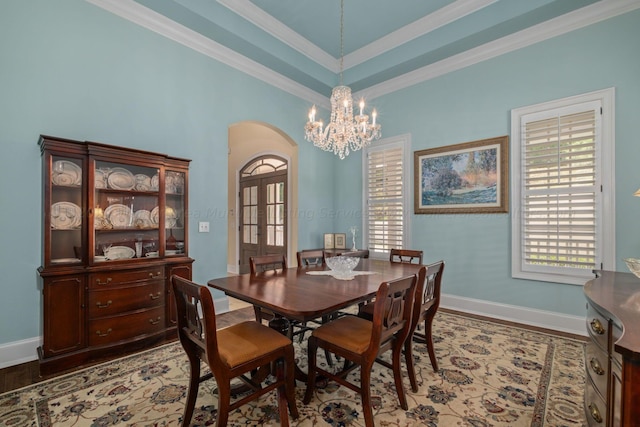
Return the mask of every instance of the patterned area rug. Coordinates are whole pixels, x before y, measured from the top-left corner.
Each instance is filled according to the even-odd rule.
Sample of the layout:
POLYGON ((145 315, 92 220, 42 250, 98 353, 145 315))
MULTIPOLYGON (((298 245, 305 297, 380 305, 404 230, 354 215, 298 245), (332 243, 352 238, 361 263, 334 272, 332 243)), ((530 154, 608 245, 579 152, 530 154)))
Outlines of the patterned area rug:
MULTIPOLYGON (((420 386, 418 393, 412 393, 407 379, 405 383, 409 405, 408 412, 399 408, 390 370, 377 365, 372 380, 376 426, 586 426, 583 405, 585 344, 580 341, 440 312, 434 324, 435 344, 440 370, 434 373, 423 345, 415 344, 416 365, 420 386)), ((0 426, 159 426, 180 425, 189 371, 187 360, 179 343, 174 343, 82 370, 0 395, 0 426)), ((300 382, 296 389, 300 419, 291 421, 292 426, 363 426, 360 398, 351 391, 332 382, 319 384, 316 395, 308 406, 301 403, 305 388, 300 382)), ((279 425, 275 394, 271 392, 258 401, 244 406, 230 416, 229 426, 279 425)), ((217 397, 212 394, 216 383, 211 380, 201 384, 192 425, 203 426, 215 424, 217 397)), ((306 347, 297 346, 298 364, 306 369, 306 347)), ((324 362, 319 352, 318 360, 324 362)))

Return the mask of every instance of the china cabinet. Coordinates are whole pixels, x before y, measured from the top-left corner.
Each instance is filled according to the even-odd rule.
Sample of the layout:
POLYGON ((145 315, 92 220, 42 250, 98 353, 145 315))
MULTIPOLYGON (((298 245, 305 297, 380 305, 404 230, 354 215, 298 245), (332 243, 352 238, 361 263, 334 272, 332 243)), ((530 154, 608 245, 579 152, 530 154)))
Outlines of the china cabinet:
POLYGON ((41 135, 39 142, 43 163, 43 241, 42 264, 38 271, 42 279, 43 303, 43 341, 38 350, 41 374, 47 374, 68 369, 90 361, 145 347, 175 335, 176 316, 169 278, 174 274, 190 279, 193 260, 188 257, 188 234, 187 199, 189 161, 161 154, 91 142, 83 142, 41 135))
POLYGON ((587 299, 587 328, 590 338, 586 351, 586 382, 584 406, 589 426, 640 426, 640 328, 640 279, 629 273, 622 273, 607 271, 596 271, 596 278, 587 282, 584 287, 584 292, 587 299))

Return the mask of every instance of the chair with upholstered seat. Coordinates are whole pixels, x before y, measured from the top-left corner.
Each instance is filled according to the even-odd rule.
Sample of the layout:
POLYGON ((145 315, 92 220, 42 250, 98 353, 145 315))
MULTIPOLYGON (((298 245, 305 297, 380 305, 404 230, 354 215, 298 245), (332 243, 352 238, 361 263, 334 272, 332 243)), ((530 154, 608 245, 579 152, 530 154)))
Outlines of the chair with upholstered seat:
POLYGON ((190 372, 189 385, 182 423, 183 427, 189 425, 193 414, 200 382, 214 377, 217 385, 218 405, 216 426, 227 426, 229 412, 277 388, 280 421, 281 425, 289 426, 289 411, 294 419, 299 417, 295 399, 294 364, 294 350, 292 342, 285 336, 266 326, 253 321, 247 321, 217 330, 215 308, 211 294, 207 287, 200 286, 186 279, 173 275, 171 280, 176 302, 178 336, 190 362, 190 372), (265 369, 274 364, 276 371, 276 381, 264 386, 256 383, 244 375, 259 368, 265 369), (250 387, 251 393, 231 403, 231 381, 237 377, 250 387), (202 360, 210 367, 211 374, 200 377, 202 360))
POLYGON ((413 392, 417 392, 418 388, 413 361, 412 351, 413 347, 412 342, 426 344, 431 364, 435 373, 439 370, 432 337, 432 329, 433 321, 439 307, 440 301, 442 278, 445 264, 443 260, 427 265, 418 276, 418 284, 416 292, 416 298, 413 309, 412 324, 409 337, 406 341, 405 346, 405 354, 408 372, 413 392), (424 333, 418 331, 418 327, 424 321, 424 333))
POLYGON ((416 275, 410 276, 382 283, 377 292, 373 320, 371 321, 352 315, 344 316, 323 325, 313 331, 308 341, 308 377, 304 403, 308 404, 312 399, 315 386, 316 375, 322 375, 360 394, 366 427, 374 426, 371 396, 371 373, 374 362, 378 362, 392 369, 396 388, 401 407, 407 411, 408 406, 402 382, 401 365, 401 353, 411 328, 412 307, 415 297, 416 275), (316 360, 318 348, 322 348, 350 362, 338 373, 331 373, 317 366, 316 360), (349 373, 360 366, 360 384, 356 385, 346 379, 349 373), (388 351, 392 351, 392 363, 381 360, 377 357, 388 351))

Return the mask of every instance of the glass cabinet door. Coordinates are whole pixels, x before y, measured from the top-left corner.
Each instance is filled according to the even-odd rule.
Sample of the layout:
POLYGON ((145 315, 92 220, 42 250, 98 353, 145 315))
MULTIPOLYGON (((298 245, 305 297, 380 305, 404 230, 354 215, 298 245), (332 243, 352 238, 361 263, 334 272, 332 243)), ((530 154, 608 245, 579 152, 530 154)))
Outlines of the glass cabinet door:
POLYGON ((165 173, 165 195, 166 199, 165 216, 165 237, 166 241, 165 250, 165 256, 183 256, 187 250, 186 246, 185 217, 185 205, 186 181, 184 172, 167 169, 165 173))
POLYGON ((160 242, 160 172, 158 168, 101 161, 95 161, 94 172, 94 193, 92 201, 93 219, 93 248, 92 259, 94 263, 141 258, 151 258, 160 256, 161 247, 160 242))
POLYGON ((49 173, 49 217, 48 244, 49 261, 51 265, 82 263, 82 241, 84 221, 83 208, 83 159, 52 155, 49 173))

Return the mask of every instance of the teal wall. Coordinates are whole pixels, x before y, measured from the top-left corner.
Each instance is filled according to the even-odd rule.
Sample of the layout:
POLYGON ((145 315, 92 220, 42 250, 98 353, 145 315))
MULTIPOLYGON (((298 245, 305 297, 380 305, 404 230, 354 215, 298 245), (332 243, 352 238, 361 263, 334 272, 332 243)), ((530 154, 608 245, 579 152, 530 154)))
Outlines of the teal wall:
MULTIPOLYGON (((379 112, 384 136, 411 133, 412 151, 510 134, 510 114, 512 109, 615 86, 616 228, 617 271, 628 271, 622 258, 640 256, 640 231, 637 224, 640 213, 640 198, 631 196, 640 186, 640 143, 637 126, 640 115, 640 11, 635 11, 475 65, 376 99, 374 103, 379 112)), ((511 214, 457 215, 411 215, 413 247, 424 251, 427 261, 446 260, 443 293, 580 316, 584 314, 584 299, 581 286, 511 279, 511 214)), ((335 205, 360 209, 359 188, 339 187, 335 205)), ((350 180, 361 175, 361 161, 351 161, 348 168, 337 170, 339 180, 350 180)), ((336 228, 348 229, 349 223, 344 222, 336 228)))
MULTIPOLYGON (((0 264, 3 273, 0 282, 0 344, 32 338, 41 334, 41 297, 36 269, 41 260, 41 158, 36 142, 40 134, 140 148, 192 159, 190 182, 190 208, 192 221, 210 220, 211 233, 190 232, 190 255, 195 258, 194 279, 201 282, 226 273, 226 215, 227 131, 230 124, 246 120, 262 121, 280 129, 300 145, 299 166, 299 247, 320 246, 323 230, 346 231, 353 224, 361 225, 361 157, 353 153, 344 163, 303 141, 302 128, 310 104, 81 0, 12 0, 0 5, 0 146, 4 152, 0 176, 0 236, 0 264)), ((640 199, 630 196, 640 185, 640 147, 631 126, 640 116, 640 12, 634 12, 374 100, 379 111, 384 136, 411 134, 414 150, 509 134, 509 109, 613 86, 616 90, 617 257, 640 255, 640 239, 635 225, 640 214, 640 199)), ((424 250, 428 260, 446 259, 445 293, 581 316, 584 305, 580 287, 510 279, 510 215, 413 215, 413 246, 424 250)))

